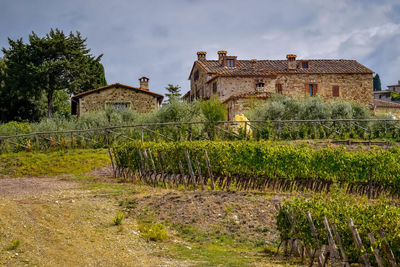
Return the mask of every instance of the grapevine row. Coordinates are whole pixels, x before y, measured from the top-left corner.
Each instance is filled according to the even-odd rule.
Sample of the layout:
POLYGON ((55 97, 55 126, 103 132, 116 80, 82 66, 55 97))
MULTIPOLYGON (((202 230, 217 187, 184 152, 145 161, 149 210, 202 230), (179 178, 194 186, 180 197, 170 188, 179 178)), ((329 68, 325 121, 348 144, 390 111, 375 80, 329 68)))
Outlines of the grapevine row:
POLYGON ((341 191, 337 191, 328 198, 322 195, 313 195, 311 199, 301 198, 284 201, 277 215, 277 226, 280 233, 280 237, 287 253, 298 251, 299 246, 312 261, 321 259, 317 255, 323 255, 323 248, 330 253, 330 257, 333 262, 341 260, 347 266, 352 263, 361 263, 367 266, 397 266, 396 261, 400 259, 400 208, 382 200, 371 203, 364 199, 357 199, 346 196, 341 191))
POLYGON ((129 142, 117 146, 113 149, 117 173, 123 176, 137 176, 153 184, 160 182, 166 184, 177 185, 181 184, 192 187, 203 186, 218 187, 222 189, 227 189, 234 187, 239 190, 262 190, 269 188, 280 190, 303 190, 308 189, 318 192, 330 190, 333 183, 345 188, 350 193, 366 194, 373 198, 387 192, 397 196, 400 191, 400 155, 398 147, 387 150, 373 148, 368 151, 348 151, 344 148, 333 148, 329 147, 317 149, 306 146, 280 145, 265 141, 256 142, 244 141, 195 141, 193 142, 167 142, 163 143, 145 142, 129 142))

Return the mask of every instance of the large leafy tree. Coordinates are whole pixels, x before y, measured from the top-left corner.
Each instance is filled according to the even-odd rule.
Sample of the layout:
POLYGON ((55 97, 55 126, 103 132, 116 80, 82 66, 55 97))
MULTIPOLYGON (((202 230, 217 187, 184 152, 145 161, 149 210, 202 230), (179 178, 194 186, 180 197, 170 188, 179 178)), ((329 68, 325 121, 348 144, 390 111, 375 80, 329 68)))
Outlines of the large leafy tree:
POLYGON ((379 91, 383 90, 381 88, 381 81, 379 75, 380 74, 376 74, 373 78, 373 91, 379 91))
POLYGON ((9 110, 5 120, 20 119, 37 120, 40 115, 37 111, 40 110, 40 101, 43 101, 43 96, 47 101, 47 113, 48 117, 53 117, 55 96, 60 94, 55 93, 61 90, 70 94, 74 94, 101 86, 106 85, 104 69, 100 62, 102 55, 96 57, 90 54, 90 50, 86 45, 86 39, 81 37, 80 32, 72 33, 65 35, 60 29, 52 30, 45 36, 41 38, 33 32, 29 37, 29 44, 24 44, 21 39, 14 41, 9 39, 10 49, 3 48, 4 57, 6 61, 7 68, 5 82, 5 89, 0 96, 2 98, 9 93, 18 95, 19 97, 15 99, 10 99, 9 106, 9 110), (26 114, 21 111, 27 109, 33 109, 30 113, 26 114))

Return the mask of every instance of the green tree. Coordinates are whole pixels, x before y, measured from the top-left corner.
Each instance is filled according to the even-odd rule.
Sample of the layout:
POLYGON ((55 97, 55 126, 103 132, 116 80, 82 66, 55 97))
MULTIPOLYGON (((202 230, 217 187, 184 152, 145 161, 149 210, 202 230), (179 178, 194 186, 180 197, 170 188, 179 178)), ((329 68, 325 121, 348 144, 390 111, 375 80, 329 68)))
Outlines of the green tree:
POLYGON ((5 122, 13 120, 38 120, 43 116, 40 104, 42 97, 41 89, 31 83, 33 80, 33 74, 30 68, 31 61, 30 52, 27 44, 23 43, 22 38, 15 41, 9 39, 10 50, 3 49, 4 54, 2 72, 2 85, 0 88, 0 121, 5 122))
POLYGON ((208 122, 213 122, 222 121, 226 120, 227 116, 227 110, 225 106, 219 101, 217 97, 213 96, 208 100, 202 101, 200 105, 202 113, 208 122))
POLYGON ((29 36, 29 44, 24 44, 21 39, 14 41, 9 39, 10 49, 3 48, 4 58, 6 59, 7 69, 5 83, 5 89, 1 97, 10 92, 19 96, 19 98, 10 99, 9 105, 15 107, 14 109, 18 114, 25 109, 33 109, 32 114, 26 114, 26 116, 13 116, 14 113, 9 112, 6 119, 20 119, 37 120, 40 114, 36 114, 40 107, 40 100, 43 100, 42 93, 44 93, 47 103, 47 114, 49 118, 53 117, 55 96, 59 96, 63 93, 56 94, 56 92, 61 90, 70 94, 74 94, 101 86, 106 85, 104 69, 100 62, 102 55, 95 57, 90 54, 90 50, 86 45, 86 39, 82 38, 80 33, 65 35, 60 29, 52 30, 44 37, 40 37, 33 33, 29 36), (27 107, 28 103, 32 107, 27 107))
POLYGON ((172 99, 177 99, 181 97, 180 86, 178 85, 168 84, 168 86, 164 88, 169 92, 165 94, 168 98, 167 103, 170 103, 172 99))
POLYGON ((379 91, 383 90, 381 88, 381 81, 379 75, 380 74, 376 74, 373 78, 373 91, 379 91))

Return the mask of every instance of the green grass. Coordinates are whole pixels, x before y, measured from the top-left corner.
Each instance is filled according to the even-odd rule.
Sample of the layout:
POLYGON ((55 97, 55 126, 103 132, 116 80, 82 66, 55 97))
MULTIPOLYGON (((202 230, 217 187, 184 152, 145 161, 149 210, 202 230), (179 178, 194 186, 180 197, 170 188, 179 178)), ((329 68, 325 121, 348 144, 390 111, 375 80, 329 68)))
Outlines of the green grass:
POLYGON ((65 174, 79 175, 97 168, 101 168, 106 166, 109 164, 110 160, 106 150, 102 149, 70 149, 66 150, 37 152, 23 152, 3 154, 0 155, 0 176, 23 177, 32 176, 53 176, 65 174))
POLYGON ((3 249, 5 251, 10 251, 15 250, 20 246, 21 242, 19 240, 15 240, 11 242, 8 246, 3 249))

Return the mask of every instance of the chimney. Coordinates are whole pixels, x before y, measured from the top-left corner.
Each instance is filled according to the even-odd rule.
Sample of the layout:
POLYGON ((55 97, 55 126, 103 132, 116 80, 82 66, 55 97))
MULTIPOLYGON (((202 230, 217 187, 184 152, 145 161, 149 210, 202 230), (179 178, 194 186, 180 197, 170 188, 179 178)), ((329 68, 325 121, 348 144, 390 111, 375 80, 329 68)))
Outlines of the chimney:
POLYGON ((252 59, 251 61, 251 65, 252 69, 255 69, 253 70, 257 69, 257 59, 252 59))
POLYGON ((287 57, 288 64, 288 68, 289 70, 293 70, 297 69, 296 55, 292 54, 287 54, 286 59, 287 57))
POLYGON ((198 51, 197 54, 198 60, 206 60, 206 52, 204 51, 198 51))
POLYGON ((140 85, 140 89, 144 90, 149 91, 149 78, 148 78, 144 76, 140 78, 139 77, 140 85))
POLYGON ((220 50, 219 52, 218 50, 218 61, 221 65, 223 62, 223 60, 226 55, 227 55, 227 51, 220 50))

